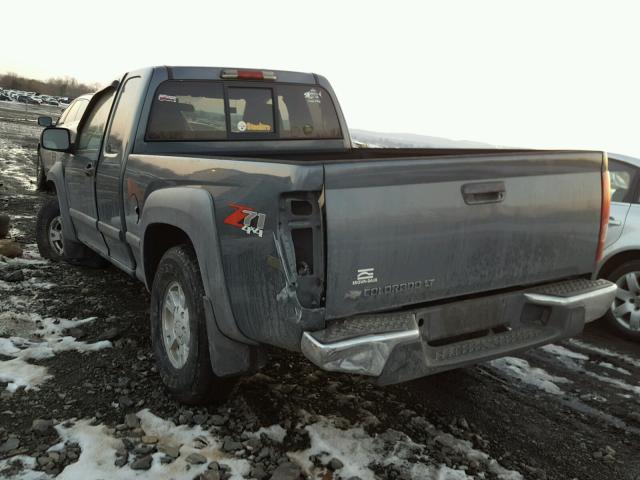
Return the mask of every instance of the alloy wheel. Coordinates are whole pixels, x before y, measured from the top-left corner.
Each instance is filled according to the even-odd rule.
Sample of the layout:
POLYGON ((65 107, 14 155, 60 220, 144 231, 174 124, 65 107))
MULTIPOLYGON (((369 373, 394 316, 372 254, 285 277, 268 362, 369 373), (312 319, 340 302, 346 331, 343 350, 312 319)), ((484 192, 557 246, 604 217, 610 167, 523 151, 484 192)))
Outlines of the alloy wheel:
POLYGON ((611 307, 612 314, 618 324, 626 330, 634 332, 640 332, 640 272, 629 272, 620 277, 616 282, 618 289, 616 295, 611 307))
POLYGON ((190 331, 189 322, 189 312, 185 295, 182 287, 179 282, 175 281, 169 284, 165 292, 162 310, 162 334, 166 353, 170 361, 174 368, 179 369, 183 367, 186 363, 189 355, 190 331))
POLYGON ((49 230, 48 234, 49 242, 52 248, 57 255, 62 256, 64 252, 64 248, 62 230, 62 225, 61 216, 55 216, 52 220, 49 226, 49 230))

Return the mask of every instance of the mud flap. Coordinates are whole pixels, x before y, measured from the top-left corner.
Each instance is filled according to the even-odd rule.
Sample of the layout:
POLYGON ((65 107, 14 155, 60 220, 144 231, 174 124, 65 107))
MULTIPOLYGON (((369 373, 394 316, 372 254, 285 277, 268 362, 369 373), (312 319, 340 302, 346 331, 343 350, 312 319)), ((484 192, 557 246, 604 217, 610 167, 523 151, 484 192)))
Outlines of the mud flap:
POLYGON ((254 372, 266 364, 266 356, 264 349, 247 345, 231 339, 223 334, 218 327, 215 317, 211 300, 205 296, 203 300, 206 317, 206 324, 210 358, 211 363, 214 374, 220 377, 235 376, 254 372))

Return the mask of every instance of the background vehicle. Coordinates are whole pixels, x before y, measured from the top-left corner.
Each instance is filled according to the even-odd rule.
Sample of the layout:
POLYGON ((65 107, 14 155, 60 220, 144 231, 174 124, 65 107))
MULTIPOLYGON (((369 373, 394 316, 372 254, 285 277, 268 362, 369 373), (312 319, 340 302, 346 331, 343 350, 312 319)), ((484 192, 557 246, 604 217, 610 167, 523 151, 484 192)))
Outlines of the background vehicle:
POLYGON ((609 154, 609 166, 611 182, 611 208, 604 256, 598 267, 598 276, 610 280, 618 285, 618 293, 609 311, 604 319, 615 331, 631 339, 640 340, 640 159, 618 154, 609 154))
MULTIPOLYGON (((39 125, 46 127, 54 125, 66 128, 70 131, 71 141, 74 141, 78 125, 84 114, 92 94, 87 94, 79 97, 70 104, 64 111, 56 122, 50 117, 40 117, 38 120, 39 125)), ((55 156, 53 152, 41 149, 40 142, 37 147, 36 168, 36 185, 39 190, 46 190, 47 186, 46 179, 46 174, 53 164, 55 160, 55 156)))
POLYGON ((72 142, 69 128, 47 127, 41 137, 42 150, 49 150, 55 160, 47 175, 57 194, 38 214, 37 240, 42 256, 87 263, 103 258, 144 282, 151 292, 151 338, 160 376, 168 390, 183 402, 199 403, 228 393, 229 378, 258 369, 265 361, 265 345, 300 351, 322 369, 368 375, 381 384, 391 384, 495 358, 575 335, 607 310, 617 290, 611 282, 591 279, 604 244, 609 208, 607 159, 603 152, 510 150, 353 148, 344 118, 328 80, 315 74, 219 68, 157 67, 131 72, 91 98, 72 142))

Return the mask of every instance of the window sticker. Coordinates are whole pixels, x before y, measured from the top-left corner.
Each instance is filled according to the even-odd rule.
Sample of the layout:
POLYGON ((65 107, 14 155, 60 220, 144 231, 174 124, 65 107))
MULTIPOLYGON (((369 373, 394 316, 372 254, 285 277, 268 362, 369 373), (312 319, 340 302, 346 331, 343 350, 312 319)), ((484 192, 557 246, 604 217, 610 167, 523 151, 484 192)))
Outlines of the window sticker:
POLYGON ((159 94, 158 97, 158 101, 163 102, 168 102, 177 103, 177 98, 178 97, 164 94, 159 94))
POLYGON ((305 100, 309 103, 321 103, 321 100, 322 92, 312 88, 312 89, 304 93, 305 100))
POLYGON ((246 131, 255 132, 269 132, 273 129, 271 125, 260 122, 256 123, 247 122, 246 125, 246 131))

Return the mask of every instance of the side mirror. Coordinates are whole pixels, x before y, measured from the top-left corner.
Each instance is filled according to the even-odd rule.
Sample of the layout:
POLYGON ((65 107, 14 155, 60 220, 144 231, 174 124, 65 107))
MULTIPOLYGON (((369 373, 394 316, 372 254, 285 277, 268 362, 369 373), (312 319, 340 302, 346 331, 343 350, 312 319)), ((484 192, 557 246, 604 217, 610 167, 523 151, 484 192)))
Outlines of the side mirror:
POLYGON ((53 121, 51 117, 47 116, 40 116, 37 121, 39 126, 46 127, 52 126, 53 125, 53 121))
POLYGON ((48 127, 42 131, 40 143, 43 149, 64 152, 70 151, 70 133, 68 129, 64 128, 48 127))

